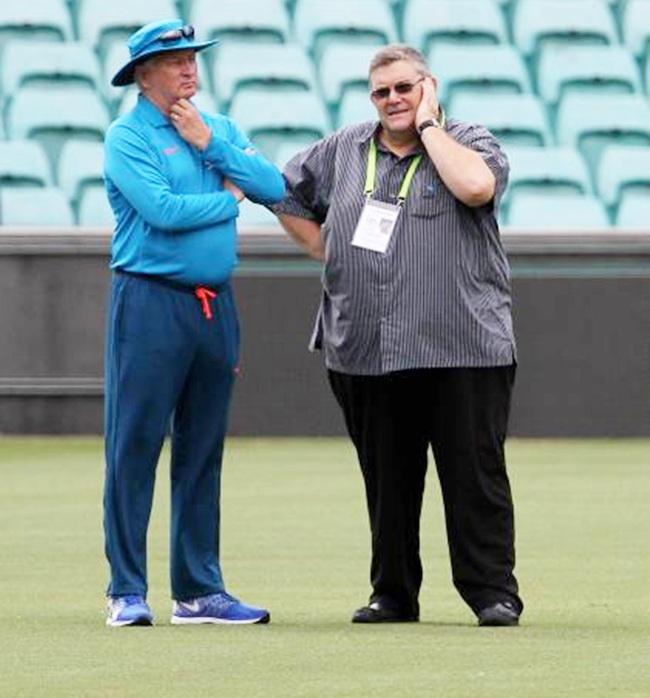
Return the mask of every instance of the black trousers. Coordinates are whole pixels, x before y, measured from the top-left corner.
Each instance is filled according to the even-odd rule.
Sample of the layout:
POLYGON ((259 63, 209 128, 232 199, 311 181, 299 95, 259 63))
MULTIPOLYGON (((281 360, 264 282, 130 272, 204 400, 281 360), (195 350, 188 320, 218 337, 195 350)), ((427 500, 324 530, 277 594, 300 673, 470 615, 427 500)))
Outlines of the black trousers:
POLYGON ((410 613, 419 614, 418 597, 422 579, 419 537, 419 527, 427 464, 427 448, 432 448, 442 493, 454 586, 474 612, 497 601, 512 600, 520 611, 523 607, 513 571, 515 561, 513 505, 503 453, 515 370, 514 366, 485 368, 417 369, 376 376, 358 376, 329 371, 330 385, 344 414, 347 429, 355 446, 364 479, 372 538, 371 601, 380 600, 410 613))

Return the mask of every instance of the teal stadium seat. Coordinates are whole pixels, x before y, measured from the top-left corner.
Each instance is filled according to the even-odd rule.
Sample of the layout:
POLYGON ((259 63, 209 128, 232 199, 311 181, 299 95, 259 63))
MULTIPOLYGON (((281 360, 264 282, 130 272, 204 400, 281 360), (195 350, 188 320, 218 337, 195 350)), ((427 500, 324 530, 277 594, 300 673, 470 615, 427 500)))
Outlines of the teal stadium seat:
POLYGON ((9 42, 2 55, 0 76, 1 80, 1 92, 6 97, 11 97, 17 89, 25 85, 38 86, 43 89, 52 88, 56 89, 64 85, 82 85, 94 90, 99 89, 101 82, 99 61, 88 45, 77 42, 35 42, 22 40, 9 42))
POLYGON ((367 97, 369 89, 368 72, 370 62, 379 47, 368 45, 349 45, 332 45, 325 48, 318 66, 320 84, 323 96, 332 113, 336 113, 339 104, 345 93, 350 90, 364 93, 367 97))
POLYGON ((640 194, 637 193, 624 196, 620 204, 616 220, 616 227, 623 230, 636 230, 650 232, 650 197, 646 194, 640 194))
POLYGON ((281 169, 298 153, 304 148, 297 148, 295 144, 291 143, 281 143, 275 151, 273 162, 281 169))
POLYGON ((129 61, 129 52, 126 42, 113 42, 108 47, 103 58, 102 64, 102 92, 106 101, 110 105, 111 111, 114 115, 118 112, 121 103, 125 97, 125 87, 113 87, 109 82, 119 69, 129 61))
POLYGON ((299 150, 325 135, 329 130, 328 120, 323 103, 315 92, 297 91, 288 98, 286 93, 280 93, 272 89, 264 88, 251 89, 234 96, 229 114, 235 121, 249 136, 259 150, 274 161, 276 149, 282 144, 291 142, 299 150))
POLYGON ((461 93, 531 93, 530 81, 526 67, 518 51, 510 45, 450 45, 438 44, 431 49, 428 58, 428 63, 433 73, 439 80, 439 98, 444 102, 454 95, 461 93))
POLYGON ((32 0, 28 2, 13 2, 9 0, 4 0, 0 5, 0 47, 4 46, 8 41, 19 39, 55 41, 67 41, 73 39, 73 32, 70 14, 64 0, 32 0))
POLYGON ((518 0, 514 10, 513 25, 513 34, 515 43, 523 54, 535 65, 541 48, 550 45, 574 45, 578 43, 593 44, 618 44, 617 32, 613 16, 607 4, 601 0, 518 0))
POLYGON ((510 166, 508 187, 502 205, 502 210, 507 210, 512 197, 521 193, 551 193, 555 195, 565 194, 570 196, 592 194, 592 189, 589 172, 583 159, 575 149, 563 147, 549 147, 543 148, 527 146, 511 146, 505 149, 510 166))
POLYGON ((243 90, 263 86, 277 90, 287 90, 293 93, 296 90, 315 90, 316 85, 313 67, 303 50, 298 44, 258 44, 253 49, 243 44, 227 44, 213 54, 211 71, 213 78, 214 90, 224 111, 228 111, 233 96, 243 90))
POLYGON ((484 95, 460 94, 451 100, 448 111, 448 117, 484 125, 498 138, 503 145, 525 145, 542 146, 550 144, 551 140, 546 112, 539 98, 531 94, 506 94, 484 95))
POLYGON ((8 226, 31 226, 38 227, 45 226, 68 227, 74 225, 74 221, 72 211, 65 195, 61 190, 55 187, 10 187, 0 189, 0 224, 8 226))
POLYGON ((177 8, 173 0, 106 0, 106 2, 98 2, 90 0, 83 0, 78 11, 78 26, 80 39, 94 48, 102 59, 106 56, 108 49, 113 42, 125 43, 129 35, 138 28, 152 21, 162 18, 172 18, 178 16, 177 8))
POLYGON ((114 225, 114 216, 106 195, 104 187, 96 184, 84 187, 78 204, 77 221, 79 226, 102 227, 107 227, 112 229, 114 225))
POLYGON ((78 210, 79 204, 83 191, 90 186, 104 186, 103 175, 104 151, 102 142, 69 140, 63 145, 59 158, 57 172, 57 184, 65 193, 74 210, 78 210))
POLYGON ((246 199, 239 205, 239 215, 237 219, 237 226, 240 231, 244 228, 270 228, 271 232, 275 232, 279 225, 277 217, 265 207, 254 203, 246 199))
MULTIPOLYGON (((282 0, 221 0, 216 6, 214 0, 193 0, 191 12, 191 22, 203 38, 219 38, 222 45, 232 41, 244 42, 248 45, 252 42, 262 42, 283 43, 288 41, 290 37, 289 17, 282 0)), ((219 47, 213 50, 220 51, 219 47)))
POLYGON ((629 0, 623 5, 622 16, 622 29, 623 41, 635 55, 641 59, 645 56, 646 58, 650 59, 650 0, 629 0))
POLYGON ((344 95, 340 103, 337 119, 337 128, 371 120, 377 120, 377 112, 371 101, 368 93, 359 91, 347 91, 344 95))
POLYGON ((329 0, 325 3, 317 2, 313 0, 298 0, 294 18, 295 33, 298 40, 318 63, 326 46, 343 43, 357 45, 363 43, 379 46, 396 40, 397 34, 393 17, 388 6, 384 0, 329 0))
MULTIPOLYGON (((619 204, 622 198, 632 192, 644 195, 650 200, 650 147, 615 145, 609 145, 603 152, 599 165, 597 175, 597 186, 600 197, 613 212, 619 204)), ((650 218, 647 226, 650 230, 650 218)))
POLYGON ((187 23, 189 23, 191 18, 191 11, 193 0, 176 0, 176 4, 179 16, 187 23))
POLYGON ((0 141, 0 187, 33 186, 52 186, 52 177, 49 163, 45 154, 38 142, 31 140, 12 140, 10 141, 0 141))
POLYGON ((555 106, 563 96, 570 92, 631 93, 642 91, 638 67, 629 51, 622 46, 561 46, 551 47, 541 53, 538 69, 538 81, 539 93, 547 103, 555 106))
POLYGON ((41 142, 54 169, 55 168, 59 152, 64 142, 70 138, 75 138, 101 141, 110 119, 106 107, 96 92, 86 87, 66 87, 56 90, 43 91, 39 86, 28 86, 18 89, 9 105, 7 116, 8 133, 10 138, 33 138, 41 142))
POLYGON ((493 1, 479 0, 408 0, 404 10, 403 27, 404 40, 409 44, 419 49, 426 55, 432 46, 441 43, 469 43, 494 44, 507 42, 507 32, 504 18, 498 6, 493 1))
POLYGON ((604 206, 596 197, 588 195, 566 195, 561 194, 520 192, 512 197, 507 220, 507 227, 522 231, 558 232, 607 231, 610 226, 604 206))
POLYGON ((611 144, 650 145, 650 105, 644 96, 636 94, 622 94, 613 99, 610 95, 573 93, 563 98, 558 108, 556 128, 558 143, 572 147, 577 147, 585 158, 592 173, 596 172, 600 155, 604 147, 611 144))

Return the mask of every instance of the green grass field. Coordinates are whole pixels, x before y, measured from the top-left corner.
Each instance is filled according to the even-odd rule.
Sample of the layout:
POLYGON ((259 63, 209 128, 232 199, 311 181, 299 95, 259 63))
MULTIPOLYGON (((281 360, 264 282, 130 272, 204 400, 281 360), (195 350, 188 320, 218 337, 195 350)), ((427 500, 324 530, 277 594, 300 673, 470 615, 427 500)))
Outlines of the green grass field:
POLYGON ((102 445, 97 439, 0 438, 0 693, 11 698, 39 696, 215 696, 411 698, 415 696, 468 697, 650 696, 650 441, 511 441, 508 452, 517 513, 518 575, 527 607, 520 628, 480 629, 451 586, 439 493, 432 469, 422 524, 425 573, 419 624, 376 627, 352 626, 349 614, 368 598, 368 535, 361 481, 349 442, 336 439, 229 440, 224 469, 222 560, 229 589, 246 600, 270 607, 273 621, 267 626, 226 627, 222 626, 171 627, 167 570, 168 480, 166 455, 161 462, 149 542, 150 601, 156 615, 157 627, 109 629, 104 624, 105 567, 101 527, 102 445))

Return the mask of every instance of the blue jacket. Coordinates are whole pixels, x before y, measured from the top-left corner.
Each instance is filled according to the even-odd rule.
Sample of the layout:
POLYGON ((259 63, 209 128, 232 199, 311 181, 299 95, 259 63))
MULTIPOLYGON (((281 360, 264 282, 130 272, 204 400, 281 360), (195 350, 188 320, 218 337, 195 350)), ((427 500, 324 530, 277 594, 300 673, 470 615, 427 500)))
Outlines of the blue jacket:
POLYGON ((200 113, 214 135, 203 153, 183 140, 165 115, 141 94, 136 107, 111 125, 105 138, 105 178, 108 197, 116 218, 116 226, 113 238, 111 268, 131 272, 161 276, 187 285, 215 285, 228 279, 236 263, 236 218, 239 210, 236 198, 223 188, 223 178, 228 177, 253 201, 270 204, 280 201, 284 195, 284 181, 279 170, 254 151, 250 142, 234 123, 224 116, 200 113))

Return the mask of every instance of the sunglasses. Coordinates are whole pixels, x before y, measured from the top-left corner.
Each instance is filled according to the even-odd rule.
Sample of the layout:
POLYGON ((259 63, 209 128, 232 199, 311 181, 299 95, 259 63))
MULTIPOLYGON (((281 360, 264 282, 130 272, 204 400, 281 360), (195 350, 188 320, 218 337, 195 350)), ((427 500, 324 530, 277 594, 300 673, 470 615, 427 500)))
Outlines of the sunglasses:
POLYGON ((402 95, 410 93, 416 85, 423 81, 424 77, 421 78, 415 82, 409 82, 405 81, 397 83, 391 87, 382 87, 371 91, 370 94, 371 98, 378 101, 387 99, 390 95, 391 89, 395 91, 396 94, 402 95))
POLYGON ((163 33, 157 37, 157 40, 162 42, 175 41, 179 40, 183 38, 189 39, 193 39, 195 35, 194 27, 190 25, 185 25, 178 29, 170 30, 163 33))

